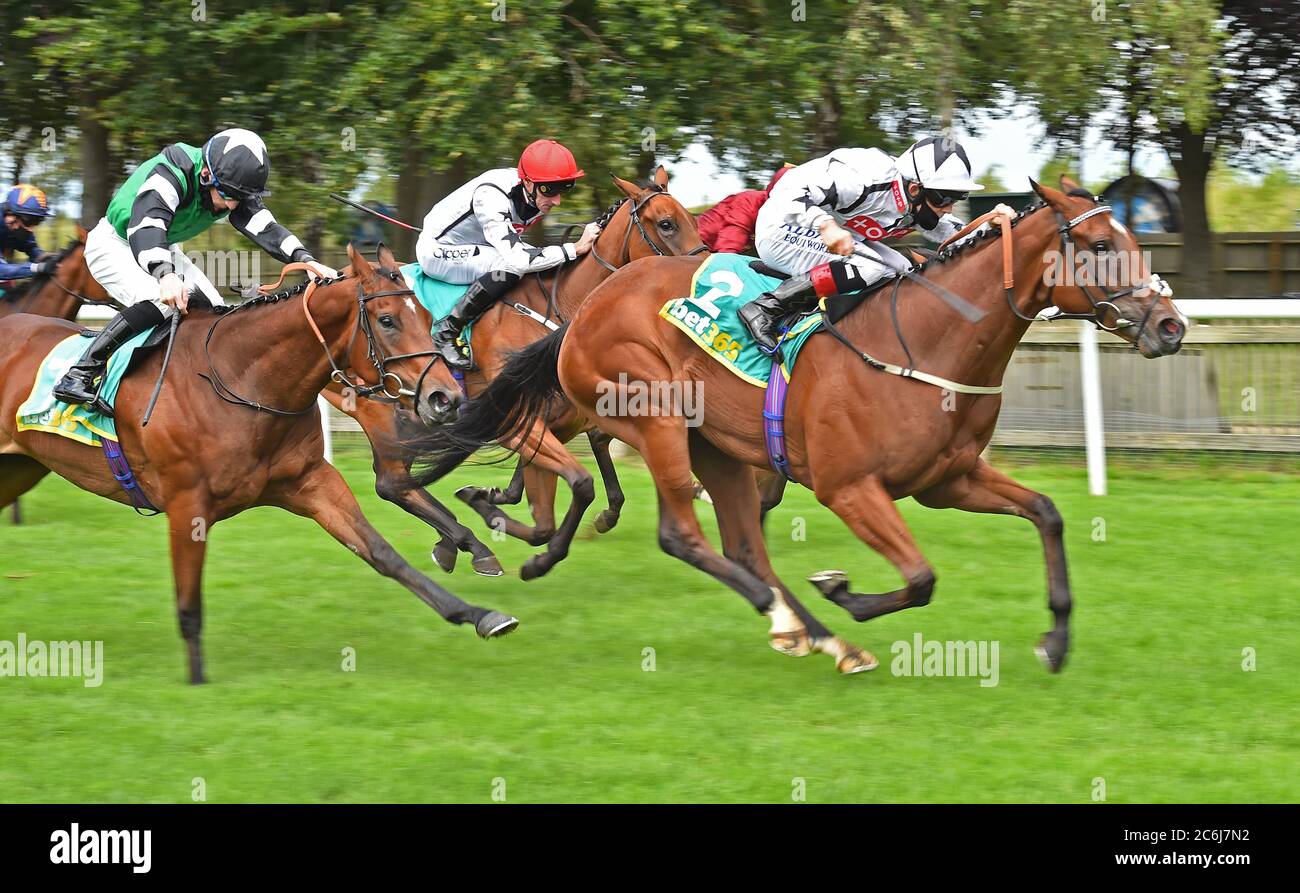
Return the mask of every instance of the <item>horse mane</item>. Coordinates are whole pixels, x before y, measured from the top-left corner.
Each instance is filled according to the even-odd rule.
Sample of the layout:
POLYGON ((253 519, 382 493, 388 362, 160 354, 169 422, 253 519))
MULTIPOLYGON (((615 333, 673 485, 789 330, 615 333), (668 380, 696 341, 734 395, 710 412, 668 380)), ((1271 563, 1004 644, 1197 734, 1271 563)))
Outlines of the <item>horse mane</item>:
MULTIPOLYGON (((943 264, 972 249, 992 240, 1000 238, 1002 231, 1000 226, 984 227, 973 236, 945 249, 918 267, 919 272, 933 264, 943 264)), ((1040 200, 1023 207, 1010 222, 1012 229, 1020 222, 1035 212, 1047 206, 1044 201, 1040 200)), ((1090 194, 1079 190, 1086 197, 1093 198, 1090 194)))

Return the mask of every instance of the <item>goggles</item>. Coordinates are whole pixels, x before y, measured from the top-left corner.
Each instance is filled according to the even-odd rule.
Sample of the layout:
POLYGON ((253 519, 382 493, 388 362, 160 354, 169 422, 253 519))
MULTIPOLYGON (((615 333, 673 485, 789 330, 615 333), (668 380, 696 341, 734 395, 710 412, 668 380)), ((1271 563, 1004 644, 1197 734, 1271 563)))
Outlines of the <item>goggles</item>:
POLYGON ((537 190, 541 195, 550 196, 561 195, 573 189, 576 184, 576 180, 566 180, 546 183, 536 183, 537 190))
POLYGON ((923 194, 926 201, 933 206, 938 207, 948 207, 953 205, 968 198, 970 192, 958 192, 943 190, 926 189, 923 194))

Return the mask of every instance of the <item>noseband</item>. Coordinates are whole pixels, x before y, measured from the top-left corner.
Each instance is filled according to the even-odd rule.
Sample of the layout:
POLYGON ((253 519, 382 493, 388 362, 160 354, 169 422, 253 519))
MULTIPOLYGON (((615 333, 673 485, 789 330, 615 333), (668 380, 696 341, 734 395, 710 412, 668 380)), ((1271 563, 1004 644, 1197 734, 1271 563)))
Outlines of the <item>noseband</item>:
MULTIPOLYGON (((1157 274, 1153 273, 1147 283, 1112 292, 1100 285, 1096 286, 1102 297, 1099 301, 1088 284, 1082 282, 1076 285, 1092 306, 1092 313, 1074 313, 1065 311, 1054 302, 1053 296, 1056 285, 1048 286, 1047 306, 1058 311, 1045 319, 1051 321, 1066 319, 1084 320, 1093 323, 1097 328, 1110 332, 1137 326, 1132 343, 1135 350, 1158 301, 1173 294, 1172 290, 1157 274), (1153 292, 1139 322, 1124 318, 1114 301, 1146 291, 1153 292), (1112 312, 1115 317, 1115 324, 1108 326, 1103 319, 1106 312, 1112 312)), ((1058 236, 1062 257, 1067 256, 1072 231, 1078 224, 1097 215, 1113 212, 1110 206, 1100 204, 1068 220, 1058 210, 1052 209, 1058 221, 1058 236)), ((1007 288, 1006 293, 1008 304, 1018 318, 1032 322, 1039 318, 1027 316, 1016 307, 1012 288, 1007 288)))

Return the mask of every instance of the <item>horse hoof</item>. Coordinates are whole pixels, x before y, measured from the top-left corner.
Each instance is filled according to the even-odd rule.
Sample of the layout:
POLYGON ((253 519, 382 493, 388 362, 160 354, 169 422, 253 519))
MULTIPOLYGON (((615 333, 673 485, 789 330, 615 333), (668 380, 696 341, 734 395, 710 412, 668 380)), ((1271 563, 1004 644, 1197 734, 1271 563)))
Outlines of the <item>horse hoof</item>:
POLYGON ((495 611, 491 611, 478 621, 476 625, 476 630, 479 636, 485 639, 503 636, 513 631, 518 625, 519 621, 512 616, 495 611))
POLYGON ((836 669, 839 673, 848 675, 871 671, 879 667, 879 662, 875 656, 863 649, 853 648, 838 659, 836 669))
POLYGON ((491 577, 495 577, 504 575, 504 571, 498 558, 492 554, 484 557, 476 558, 472 561, 472 569, 479 575, 491 577))
POLYGON ((1063 669, 1069 645, 1063 643, 1051 633, 1046 633, 1035 648, 1035 653, 1051 673, 1058 673, 1063 669))
POLYGON ((520 573, 520 578, 526 581, 538 578, 544 575, 550 568, 543 563, 542 556, 538 555, 528 559, 521 568, 520 573))
POLYGON ((619 515, 608 510, 604 510, 597 515, 594 524, 595 528, 598 533, 606 533, 613 529, 617 524, 619 519, 619 515))
POLYGON ((458 552, 454 545, 444 546, 440 544, 432 550, 431 555, 432 560, 437 564, 440 569, 446 573, 452 573, 455 568, 458 552))
POLYGON ((792 657, 802 657, 811 653, 812 649, 810 640, 806 630, 798 630, 794 631, 769 633, 769 644, 774 650, 792 657))
POLYGON ((809 577, 808 581, 826 598, 831 599, 834 593, 841 587, 847 587, 848 583, 847 575, 843 571, 837 570, 825 570, 809 577))

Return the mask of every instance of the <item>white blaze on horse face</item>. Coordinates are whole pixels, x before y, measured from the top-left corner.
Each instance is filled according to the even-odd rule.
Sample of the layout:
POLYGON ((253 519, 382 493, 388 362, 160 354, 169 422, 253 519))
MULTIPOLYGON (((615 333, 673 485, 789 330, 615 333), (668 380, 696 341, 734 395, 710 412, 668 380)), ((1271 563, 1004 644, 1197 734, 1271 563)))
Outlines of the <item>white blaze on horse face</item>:
POLYGON ((413 313, 415 313, 415 306, 414 302, 412 298, 409 297, 405 299, 405 303, 409 310, 413 313))

